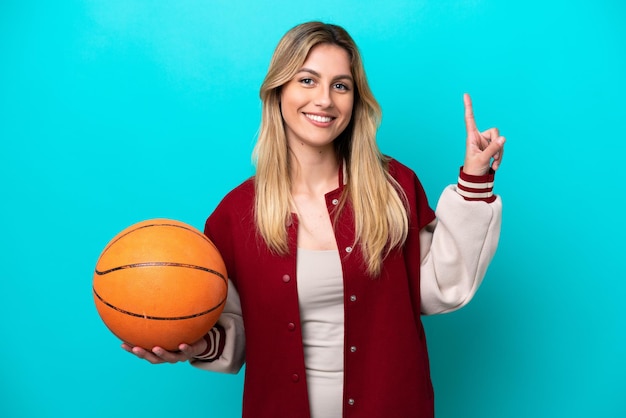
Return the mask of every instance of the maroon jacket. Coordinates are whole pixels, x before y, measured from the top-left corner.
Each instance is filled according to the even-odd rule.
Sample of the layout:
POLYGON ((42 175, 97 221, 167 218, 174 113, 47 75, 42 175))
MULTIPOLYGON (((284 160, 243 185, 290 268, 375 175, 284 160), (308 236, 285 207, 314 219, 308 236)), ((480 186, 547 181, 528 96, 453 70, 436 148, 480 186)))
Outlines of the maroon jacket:
MULTIPOLYGON (((410 169, 393 160, 390 164, 390 172, 406 193, 410 207, 410 221, 408 238, 403 248, 395 251, 385 259, 381 277, 373 279, 367 276, 359 246, 354 246, 354 217, 350 206, 345 207, 335 227, 335 235, 341 258, 344 282, 345 335, 343 417, 391 418, 432 417, 434 402, 425 335, 420 316, 420 263, 419 230, 435 218, 419 180, 410 169)), ((205 233, 216 245, 224 258, 229 276, 239 292, 246 335, 246 361, 243 406, 243 418, 309 417, 309 409, 296 280, 296 250, 298 220, 295 214, 288 228, 290 254, 286 256, 272 255, 256 231, 253 212, 254 202, 254 184, 252 178, 233 190, 226 196, 206 222, 205 233)), ((341 174, 338 188, 325 196, 329 213, 334 209, 343 189, 341 174)))

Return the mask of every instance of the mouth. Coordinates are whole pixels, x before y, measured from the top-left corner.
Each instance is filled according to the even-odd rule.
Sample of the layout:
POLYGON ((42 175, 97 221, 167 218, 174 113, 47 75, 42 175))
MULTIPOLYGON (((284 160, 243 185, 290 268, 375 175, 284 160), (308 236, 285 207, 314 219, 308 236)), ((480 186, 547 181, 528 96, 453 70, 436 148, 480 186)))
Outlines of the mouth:
POLYGON ((304 113, 305 117, 314 122, 323 124, 327 124, 331 122, 335 119, 335 117, 319 115, 307 113, 304 113))

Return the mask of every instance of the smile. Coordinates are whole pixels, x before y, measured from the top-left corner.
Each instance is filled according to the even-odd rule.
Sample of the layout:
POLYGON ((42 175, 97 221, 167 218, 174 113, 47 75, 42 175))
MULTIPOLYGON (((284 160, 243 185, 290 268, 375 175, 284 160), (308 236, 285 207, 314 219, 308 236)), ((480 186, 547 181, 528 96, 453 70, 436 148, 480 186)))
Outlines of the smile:
POLYGON ((322 123, 327 123, 331 122, 334 118, 329 116, 323 116, 304 113, 305 116, 309 119, 315 122, 322 123))

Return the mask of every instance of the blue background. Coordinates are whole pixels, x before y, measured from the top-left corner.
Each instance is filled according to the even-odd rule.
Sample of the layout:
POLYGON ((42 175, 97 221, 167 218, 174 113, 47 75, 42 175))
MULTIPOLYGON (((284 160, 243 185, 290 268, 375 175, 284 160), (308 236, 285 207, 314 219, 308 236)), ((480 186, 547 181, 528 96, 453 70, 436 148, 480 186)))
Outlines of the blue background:
POLYGON ((503 198, 505 209, 501 245, 481 289, 471 304, 457 313, 426 318, 438 417, 626 417, 625 385, 626 369, 623 298, 626 289, 623 258, 625 226, 621 202, 625 190, 620 172, 625 150, 626 39, 624 2, 615 1, 405 1, 323 0, 307 3, 179 0, 167 2, 127 0, 49 2, 28 0, 2 0, 0 7, 0 244, 0 417, 134 416, 168 417, 186 414, 216 417, 239 417, 243 375, 215 375, 184 365, 152 366, 125 353, 97 316, 91 296, 92 273, 101 249, 117 232, 135 222, 156 217, 175 218, 200 228, 223 194, 253 173, 250 157, 259 122, 258 90, 276 43, 285 31, 304 20, 318 19, 344 25, 362 49, 371 85, 385 112, 379 140, 382 149, 412 167, 423 181, 433 206, 444 186, 454 182, 464 154, 463 91, 472 93, 479 128, 499 127, 508 140, 504 162, 495 189, 503 198))

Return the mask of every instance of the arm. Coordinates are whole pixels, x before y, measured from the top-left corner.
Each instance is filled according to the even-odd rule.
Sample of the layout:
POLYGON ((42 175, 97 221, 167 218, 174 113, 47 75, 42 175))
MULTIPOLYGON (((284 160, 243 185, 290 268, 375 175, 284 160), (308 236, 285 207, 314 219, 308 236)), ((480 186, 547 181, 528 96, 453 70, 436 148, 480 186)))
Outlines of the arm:
POLYGON ((229 279, 228 286, 228 295, 225 307, 215 327, 205 337, 206 345, 204 351, 194 356, 189 362, 194 366, 205 370, 229 373, 237 373, 243 365, 245 360, 245 336, 239 296, 236 289, 229 279))
POLYGON ((500 166, 503 155, 505 138, 500 135, 496 127, 480 133, 476 125, 470 96, 465 93, 464 98, 466 132, 467 130, 465 161, 460 173, 457 185, 446 188, 441 196, 436 209, 436 219, 420 231, 421 311, 425 314, 445 313, 458 309, 469 302, 477 290, 495 253, 498 243, 501 225, 502 206, 500 198, 493 194, 493 184, 495 172, 500 166))
MULTIPOLYGON (((467 197, 471 184, 477 185, 469 194, 474 196, 484 183, 469 183, 466 176, 462 171, 459 182, 464 185, 449 186, 444 190, 437 205, 436 211, 437 219, 420 231, 421 263, 421 309, 424 314, 446 313, 460 308, 470 301, 480 285, 498 245, 501 223, 502 206, 500 198, 487 191, 484 198, 467 197)), ((477 176, 472 180, 481 180, 477 176)), ((493 176, 484 176, 485 179, 493 176)))
MULTIPOLYGON (((216 325, 202 338, 195 342, 187 344, 180 344, 177 351, 168 351, 160 347, 153 347, 150 351, 140 347, 133 347, 127 344, 122 345, 123 349, 153 364, 185 362, 189 361, 195 366, 205 369, 223 372, 236 373, 243 365, 245 354, 245 338, 239 293, 229 278, 228 283, 228 293, 225 306, 216 325)), ((224 203, 225 198, 206 221, 205 228, 205 233, 218 248, 227 266, 229 277, 236 275, 236 271, 233 261, 234 248, 231 237, 232 202, 228 204, 224 203)))

